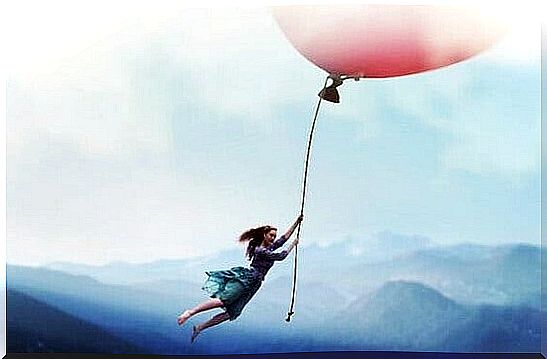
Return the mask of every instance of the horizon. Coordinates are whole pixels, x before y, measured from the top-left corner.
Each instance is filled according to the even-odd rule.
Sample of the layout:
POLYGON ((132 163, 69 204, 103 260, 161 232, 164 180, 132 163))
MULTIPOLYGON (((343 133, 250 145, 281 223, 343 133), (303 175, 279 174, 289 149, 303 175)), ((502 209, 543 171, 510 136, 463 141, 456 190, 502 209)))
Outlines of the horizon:
MULTIPOLYGON (((36 264, 28 264, 22 263, 6 262, 6 266, 16 266, 38 268, 46 267, 57 264, 70 265, 76 265, 92 267, 103 267, 119 265, 130 265, 132 266, 147 265, 164 262, 180 262, 211 258, 213 258, 224 253, 232 252, 236 252, 236 248, 226 248, 213 253, 189 257, 169 258, 162 258, 141 262, 134 262, 119 260, 101 263, 93 262, 88 263, 82 262, 60 261, 47 262, 36 264)), ((404 251, 396 257, 403 257, 409 254, 423 251, 439 249, 452 249, 458 247, 466 247, 501 248, 520 247, 524 246, 542 250, 543 245, 524 242, 517 242, 497 244, 486 244, 466 242, 449 244, 432 243, 419 248, 404 251)), ((324 249, 341 244, 342 241, 334 241, 329 243, 314 243, 302 246, 301 242, 298 247, 304 250, 312 248, 324 249)), ((243 261, 247 262, 243 248, 242 247, 241 256, 243 261)), ((389 261, 392 259, 379 260, 376 262, 389 261)))

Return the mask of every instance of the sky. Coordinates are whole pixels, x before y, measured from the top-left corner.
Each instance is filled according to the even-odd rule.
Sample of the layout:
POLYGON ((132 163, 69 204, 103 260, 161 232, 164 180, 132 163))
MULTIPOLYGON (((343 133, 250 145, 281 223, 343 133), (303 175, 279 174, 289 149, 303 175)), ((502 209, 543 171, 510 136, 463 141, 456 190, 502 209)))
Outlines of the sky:
MULTIPOLYGON (((7 119, 7 261, 14 264, 37 265, 58 261, 99 264, 115 261, 140 262, 198 256, 234 248, 238 234, 256 225, 273 224, 283 231, 298 216, 305 146, 311 118, 325 75, 292 48, 265 7, 186 9, 166 3, 152 8, 141 4, 130 9, 100 2, 92 6, 63 4, 62 10, 72 16, 53 18, 61 8, 55 1, 29 14, 22 5, 14 10, 26 21, 13 22, 6 93, 7 119)), ((368 242, 387 232, 402 236, 422 236, 435 245, 472 244, 540 243, 540 22, 530 13, 524 12, 515 18, 513 29, 503 41, 470 60, 427 73, 390 79, 347 82, 341 87, 341 104, 323 103, 314 142, 301 245, 322 244, 353 238, 368 242)))

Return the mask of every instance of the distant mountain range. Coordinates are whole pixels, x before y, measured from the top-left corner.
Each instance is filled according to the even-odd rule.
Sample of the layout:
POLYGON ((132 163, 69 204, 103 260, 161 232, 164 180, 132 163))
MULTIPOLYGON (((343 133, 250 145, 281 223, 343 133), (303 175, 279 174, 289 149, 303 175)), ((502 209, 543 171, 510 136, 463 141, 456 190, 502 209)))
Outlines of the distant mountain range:
MULTIPOLYGON (((359 241, 352 238, 323 247, 316 245, 301 248, 300 283, 325 282, 347 298, 354 299, 361 294, 375 290, 388 281, 399 280, 415 281, 426 284, 450 298, 463 303, 503 305, 524 304, 539 308, 540 304, 541 251, 539 247, 521 244, 499 246, 461 245, 446 247, 430 247, 427 239, 420 237, 405 237, 385 232, 367 247, 359 241), (382 253, 382 242, 385 248, 382 253)), ((90 266, 59 262, 48 265, 47 268, 77 275, 85 275, 107 284, 147 286, 156 281, 191 282, 200 286, 205 279, 205 270, 246 265, 242 249, 222 252, 213 256, 186 260, 170 260, 139 264, 116 263, 103 266, 90 266)), ((276 265, 269 275, 270 279, 288 280, 292 264, 286 261, 276 265)))
MULTIPOLYGON (((176 326, 176 316, 184 309, 191 307, 207 298, 200 288, 205 278, 205 270, 244 264, 241 253, 234 251, 208 258, 177 261, 159 261, 142 265, 117 263, 108 266, 94 267, 58 263, 47 268, 32 268, 9 265, 7 272, 8 293, 17 293, 11 300, 16 303, 25 295, 51 308, 95 326, 129 344, 157 354, 206 354, 330 350, 366 350, 537 351, 539 347, 540 310, 539 248, 525 245, 493 247, 464 245, 440 248, 419 248, 420 238, 410 251, 401 251, 390 261, 362 257, 362 252, 352 252, 350 243, 308 247, 302 251, 297 291, 296 314, 290 324, 284 321, 290 296, 290 264, 287 260, 274 267, 259 291, 236 321, 222 324, 203 333, 195 344, 189 345, 190 326, 208 318, 217 312, 204 313, 192 318, 184 328, 176 326), (115 270, 135 271, 125 279, 115 270)), ((25 336, 34 337, 26 332, 17 332, 24 340, 25 336)), ((67 330, 65 339, 70 341, 71 332, 67 330)), ((120 351, 130 350, 120 344, 120 351)))
POLYGON ((226 251, 209 256, 188 259, 174 260, 159 260, 147 263, 136 264, 121 262, 115 262, 99 266, 78 264, 66 262, 56 262, 46 265, 45 268, 56 270, 76 275, 84 275, 98 280, 106 284, 127 285, 140 284, 160 280, 184 280, 199 283, 205 280, 205 270, 217 267, 230 267, 245 264, 245 257, 242 249, 226 251))
POLYGON ((348 251, 342 252, 334 245, 325 248, 317 247, 303 249, 301 256, 303 263, 300 270, 300 281, 314 281, 318 280, 329 282, 336 286, 339 291, 350 294, 355 298, 364 293, 369 293, 379 288, 387 282, 400 280, 420 282, 435 289, 444 295, 459 302, 470 304, 516 305, 522 304, 540 308, 541 252, 539 247, 521 244, 499 246, 461 245, 445 247, 430 247, 398 252, 398 255, 386 260, 374 255, 374 260, 367 260, 363 253, 350 255, 348 251))

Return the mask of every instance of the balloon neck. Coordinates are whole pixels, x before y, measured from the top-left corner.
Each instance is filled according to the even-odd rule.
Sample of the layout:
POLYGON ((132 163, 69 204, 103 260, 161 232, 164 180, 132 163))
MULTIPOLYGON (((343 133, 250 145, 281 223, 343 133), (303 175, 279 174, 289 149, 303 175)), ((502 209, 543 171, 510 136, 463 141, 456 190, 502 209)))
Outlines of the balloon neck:
POLYGON ((322 89, 318 95, 321 98, 327 101, 334 103, 340 103, 340 96, 337 88, 343 84, 343 81, 349 78, 353 78, 357 81, 361 78, 359 77, 344 76, 335 74, 331 74, 327 77, 333 82, 330 85, 326 86, 322 89))

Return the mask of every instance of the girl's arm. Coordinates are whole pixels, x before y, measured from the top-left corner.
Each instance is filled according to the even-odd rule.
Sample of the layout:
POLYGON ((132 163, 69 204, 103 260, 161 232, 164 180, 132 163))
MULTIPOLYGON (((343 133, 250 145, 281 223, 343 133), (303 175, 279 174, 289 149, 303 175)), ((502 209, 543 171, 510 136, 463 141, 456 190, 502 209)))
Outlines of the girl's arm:
POLYGON ((298 238, 296 239, 292 242, 289 245, 286 250, 288 253, 286 254, 290 253, 299 242, 299 239, 298 238))
POLYGON ((293 224, 286 232, 284 235, 287 239, 289 239, 291 235, 292 235, 297 226, 301 223, 303 219, 303 215, 301 214, 296 220, 293 224))
POLYGON ((300 239, 296 239, 292 242, 291 242, 287 248, 280 252, 274 252, 269 248, 257 247, 255 251, 256 254, 259 254, 271 260, 279 261, 280 260, 284 260, 288 255, 294 248, 298 243, 300 239))
POLYGON ((281 247, 290 237, 300 222, 302 221, 303 217, 304 216, 300 215, 292 226, 288 229, 286 233, 284 234, 278 239, 272 243, 269 247, 270 250, 273 251, 276 249, 281 247))

